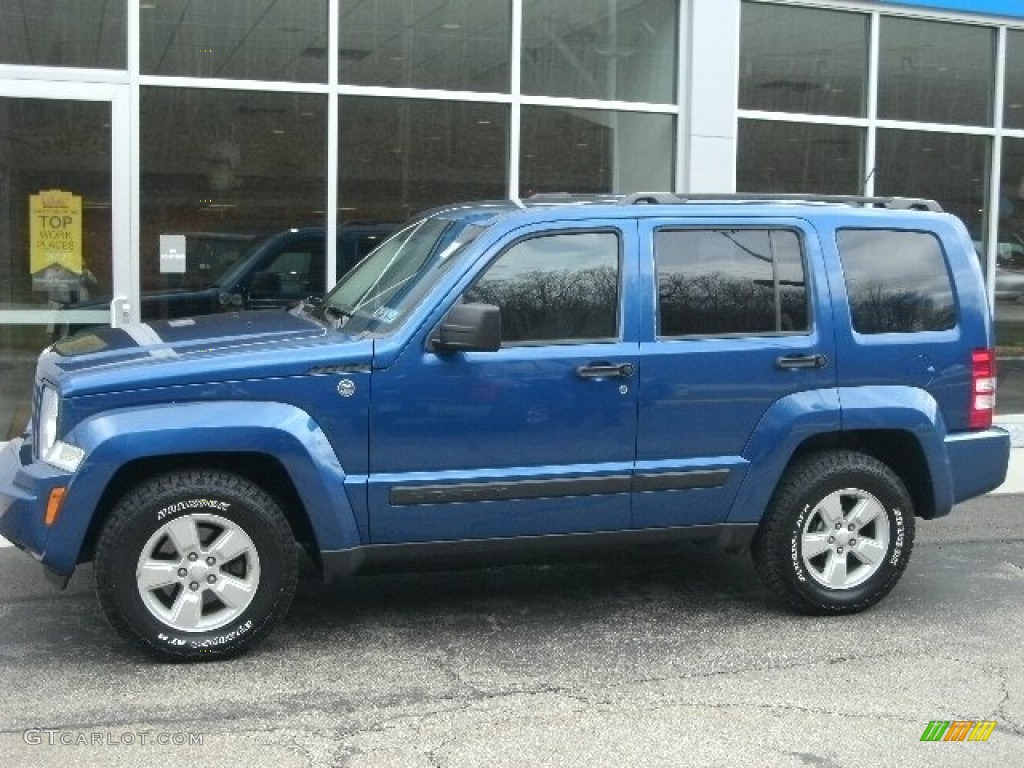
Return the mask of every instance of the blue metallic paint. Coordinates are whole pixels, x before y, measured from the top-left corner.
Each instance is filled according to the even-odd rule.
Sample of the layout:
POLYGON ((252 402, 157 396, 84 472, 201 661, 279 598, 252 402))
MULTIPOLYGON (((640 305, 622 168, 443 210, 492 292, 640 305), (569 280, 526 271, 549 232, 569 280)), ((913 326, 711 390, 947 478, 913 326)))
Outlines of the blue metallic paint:
MULTIPOLYGON (((852 334, 847 316, 833 318, 830 306, 845 306, 845 287, 835 245, 835 227, 874 223, 871 210, 823 207, 809 223, 796 206, 776 205, 738 211, 729 226, 782 226, 799 231, 806 250, 815 312, 809 333, 759 337, 658 341, 654 329, 657 291, 649 233, 680 213, 675 206, 588 206, 558 211, 494 209, 490 228, 454 258, 460 259, 397 330, 372 338, 352 338, 295 314, 276 311, 198 318, 192 323, 153 323, 160 344, 140 347, 135 334, 112 330, 98 335, 107 350, 63 358, 51 352, 42 357, 38 374, 63 392, 62 434, 87 450, 86 465, 73 479, 39 463, 15 470, 9 452, 0 456, 0 533, 6 532, 64 574, 74 568, 95 502, 120 466, 135 459, 214 451, 266 453, 277 458, 294 481, 322 551, 354 551, 366 544, 530 536, 726 522, 757 523, 792 454, 808 439, 845 430, 901 430, 918 440, 935 482, 937 508, 988 489, 1009 449, 1005 434, 997 430, 959 435, 968 387, 965 348, 991 346, 991 328, 976 259, 951 259, 962 315, 977 318, 932 338, 884 339, 897 348, 889 357, 873 355, 883 341, 852 334), (565 229, 618 229, 622 240, 623 276, 619 340, 608 343, 509 348, 493 353, 436 354, 427 350, 429 333, 496 252, 522 235, 565 229), (728 469, 728 481, 716 487, 572 497, 393 506, 388 500, 393 487, 676 473, 728 469), (67 511, 48 539, 40 524, 39 500, 52 484, 70 480, 67 511), (630 380, 582 380, 574 375, 576 365, 608 360, 637 366, 630 380), (774 359, 792 353, 825 355, 829 362, 822 370, 777 370, 774 359), (966 469, 969 450, 990 458, 996 467, 979 475, 966 469), (904 369, 903 384, 892 385, 893 365, 904 369), (348 398, 337 393, 342 378, 351 381, 348 398)), ((944 214, 890 214, 891 226, 918 226, 924 219, 973 256, 973 247, 962 227, 944 214)), ((685 224, 724 224, 721 207, 689 204, 685 224)))

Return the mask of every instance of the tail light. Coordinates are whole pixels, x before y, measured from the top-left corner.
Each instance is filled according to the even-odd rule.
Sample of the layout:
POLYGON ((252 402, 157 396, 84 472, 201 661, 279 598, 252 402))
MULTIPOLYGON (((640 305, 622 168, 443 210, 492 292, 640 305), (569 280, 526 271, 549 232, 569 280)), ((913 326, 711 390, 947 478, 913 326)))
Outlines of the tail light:
POLYGON ((995 353, 992 348, 976 349, 972 352, 972 388, 969 418, 969 427, 973 429, 984 429, 992 426, 996 395, 996 374, 995 353))

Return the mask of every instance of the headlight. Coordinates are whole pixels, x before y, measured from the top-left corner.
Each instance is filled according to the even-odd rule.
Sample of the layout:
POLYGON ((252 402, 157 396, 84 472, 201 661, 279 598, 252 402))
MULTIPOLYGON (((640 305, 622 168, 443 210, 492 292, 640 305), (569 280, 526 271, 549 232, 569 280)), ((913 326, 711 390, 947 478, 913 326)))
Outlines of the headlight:
POLYGON ((37 456, 48 463, 61 469, 72 472, 77 471, 85 454, 81 448, 57 440, 57 427, 60 401, 57 392, 48 386, 44 386, 36 419, 38 440, 37 456))
POLYGON ((36 454, 40 457, 45 457, 56 441, 57 433, 57 424, 59 408, 59 397, 56 390, 44 385, 40 402, 39 410, 36 416, 38 446, 36 454))

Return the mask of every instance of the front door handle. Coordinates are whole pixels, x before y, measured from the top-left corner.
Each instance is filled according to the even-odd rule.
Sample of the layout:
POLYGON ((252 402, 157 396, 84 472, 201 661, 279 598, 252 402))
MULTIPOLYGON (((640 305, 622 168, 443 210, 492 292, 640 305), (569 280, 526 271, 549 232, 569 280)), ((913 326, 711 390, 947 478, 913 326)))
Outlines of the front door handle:
POLYGON ((598 362, 585 365, 581 365, 576 368, 576 373, 580 378, 589 379, 622 378, 629 378, 635 373, 635 366, 630 363, 615 364, 604 362, 598 362))
POLYGON ((810 355, 793 355, 783 356, 776 359, 776 366, 781 369, 820 369, 827 365, 828 359, 825 355, 819 353, 810 355))

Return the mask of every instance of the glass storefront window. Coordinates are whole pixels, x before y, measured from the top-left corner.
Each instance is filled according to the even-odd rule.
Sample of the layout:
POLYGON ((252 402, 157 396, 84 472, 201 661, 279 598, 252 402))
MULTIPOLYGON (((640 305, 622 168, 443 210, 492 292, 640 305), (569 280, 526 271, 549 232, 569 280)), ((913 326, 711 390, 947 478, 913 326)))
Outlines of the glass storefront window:
POLYGON ((21 0, 14 2, 0 2, 0 63, 22 65, 122 69, 126 68, 126 6, 124 0, 21 0))
POLYGON ((339 110, 340 118, 339 218, 343 220, 400 221, 424 209, 468 199, 503 198, 507 197, 509 110, 508 105, 471 102, 351 96, 341 98, 339 110))
POLYGON ((525 106, 522 111, 520 186, 522 197, 541 192, 602 193, 626 193, 655 190, 671 190, 673 183, 675 121, 671 115, 550 107, 525 106))
POLYGON ((508 92, 511 37, 511 0, 453 0, 449 2, 427 4, 406 0, 342 0, 340 12, 340 40, 339 57, 340 81, 347 84, 492 92, 508 92))
POLYGON ((585 2, 551 2, 547 0, 525 0, 523 6, 522 91, 534 95, 674 104, 679 0, 607 0, 601 3, 585 2))
POLYGON ((1006 58, 1006 71, 1004 113, 1004 127, 1015 129, 1024 129, 1024 30, 1010 30, 1007 35, 1006 58))
POLYGON ((35 362, 40 351, 55 340, 72 314, 75 321, 109 322, 109 298, 112 293, 111 170, 111 107, 109 102, 18 98, 0 98, 0 314, 5 315, 0 325, 0 442, 20 432, 27 420, 35 362), (105 294, 108 298, 97 305, 92 300, 105 294))
POLYGON ((867 75, 869 17, 864 14, 746 2, 742 5, 740 80, 740 108, 770 111, 847 116, 864 116, 867 75))
MULTIPOLYGON (((1024 139, 1004 139, 1003 146, 1002 171, 995 284, 995 312, 997 348, 1000 358, 1016 358, 1000 362, 1000 366, 1009 365, 1013 372, 1000 370, 1000 374, 1010 374, 1015 380, 1022 368, 1020 361, 1024 356, 1024 139)), ((1009 387, 1000 390, 998 404, 1000 411, 1006 413, 1024 413, 1024 389, 1009 387)))
MULTIPOLYGON (((326 217, 326 96, 321 95, 177 88, 146 87, 141 91, 141 215, 140 270, 143 319, 201 314, 248 306, 243 291, 266 302, 267 276, 262 288, 247 285, 253 275, 238 275, 233 267, 267 236, 312 226, 323 227, 326 217), (177 250, 186 256, 179 266, 167 258, 170 237, 180 237, 177 250), (233 281, 230 287, 222 282, 230 277, 233 281)), ((320 228, 310 235, 313 243, 281 252, 278 260, 268 260, 258 271, 280 273, 278 281, 297 283, 297 271, 323 273, 324 233, 320 228)), ((291 285, 292 293, 301 292, 298 285, 291 285)), ((280 292, 292 298, 285 285, 280 292)), ((317 284, 323 290, 322 276, 317 284)))
POLYGON ((327 81, 327 0, 249 0, 245 2, 193 2, 189 0, 161 0, 140 3, 140 53, 142 74, 323 83, 327 81))
POLYGON ((884 119, 967 125, 992 125, 995 76, 995 30, 988 27, 900 18, 882 17, 880 31, 879 91, 878 115, 884 119))
POLYGON ((839 194, 860 194, 862 190, 863 144, 864 130, 854 127, 755 120, 740 120, 738 137, 737 189, 743 192, 839 194))
POLYGON ((992 142, 989 137, 959 134, 898 130, 879 130, 877 144, 876 194, 884 196, 906 196, 936 199, 946 211, 960 217, 980 249, 985 236, 986 181, 992 142))

